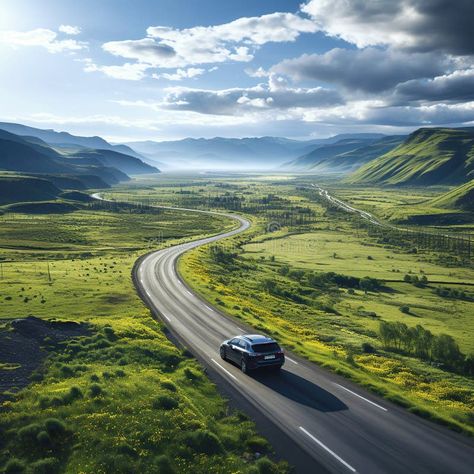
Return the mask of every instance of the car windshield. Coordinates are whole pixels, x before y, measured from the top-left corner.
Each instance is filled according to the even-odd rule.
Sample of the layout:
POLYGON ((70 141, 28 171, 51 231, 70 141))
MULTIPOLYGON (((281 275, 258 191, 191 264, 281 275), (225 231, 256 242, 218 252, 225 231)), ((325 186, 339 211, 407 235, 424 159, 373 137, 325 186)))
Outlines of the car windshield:
POLYGON ((252 348, 254 352, 259 353, 272 352, 276 352, 280 350, 280 348, 277 343, 273 342, 269 343, 257 344, 252 345, 252 348))

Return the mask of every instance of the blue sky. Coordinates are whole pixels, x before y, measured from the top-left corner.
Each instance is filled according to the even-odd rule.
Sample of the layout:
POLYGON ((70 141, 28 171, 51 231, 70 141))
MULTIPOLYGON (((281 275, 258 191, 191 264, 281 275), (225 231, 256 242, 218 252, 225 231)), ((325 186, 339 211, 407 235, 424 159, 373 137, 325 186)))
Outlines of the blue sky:
POLYGON ((42 128, 52 128, 85 135, 100 135, 115 141, 158 140, 192 137, 277 135, 298 138, 320 137, 346 132, 369 132, 401 133, 422 126, 468 126, 474 124, 474 41, 472 33, 474 2, 467 0, 309 0, 305 2, 285 0, 160 0, 151 1, 97 0, 66 0, 0 0, 0 121, 15 121, 42 128))

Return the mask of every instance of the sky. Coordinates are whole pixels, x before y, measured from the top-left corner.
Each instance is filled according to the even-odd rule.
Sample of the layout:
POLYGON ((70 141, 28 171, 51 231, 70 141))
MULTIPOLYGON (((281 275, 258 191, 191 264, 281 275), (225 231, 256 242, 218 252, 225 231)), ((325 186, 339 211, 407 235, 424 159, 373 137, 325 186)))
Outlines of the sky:
POLYGON ((282 136, 300 139, 326 137, 340 133, 377 132, 389 134, 405 133, 422 126, 474 126, 474 0, 192 0, 0 0, 0 120, 65 131, 81 135, 100 135, 112 141, 166 140, 194 137, 282 136))

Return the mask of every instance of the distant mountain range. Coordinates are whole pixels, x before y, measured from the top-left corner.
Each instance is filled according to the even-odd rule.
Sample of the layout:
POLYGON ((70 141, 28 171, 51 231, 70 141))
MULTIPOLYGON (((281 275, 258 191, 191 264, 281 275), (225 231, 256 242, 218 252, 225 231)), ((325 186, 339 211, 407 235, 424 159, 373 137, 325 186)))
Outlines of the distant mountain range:
POLYGON ((438 184, 455 185, 465 183, 474 178, 474 128, 421 128, 409 135, 405 141, 390 151, 369 162, 347 178, 347 182, 355 184, 423 185, 433 185, 438 184))
POLYGON ((276 168, 286 161, 295 159, 312 151, 318 146, 332 144, 343 140, 355 138, 362 140, 371 140, 384 137, 380 134, 345 134, 327 138, 302 141, 278 137, 229 138, 218 137, 209 139, 201 138, 197 139, 189 138, 183 140, 158 142, 152 141, 130 142, 126 144, 148 159, 160 161, 169 167, 178 168, 232 168, 242 170, 242 166, 247 170, 276 168))
MULTIPOLYGON (((54 139, 58 133, 31 128, 13 124, 9 129, 18 129, 39 135, 44 138, 34 135, 19 135, 0 129, 0 204, 24 201, 35 201, 55 198, 64 191, 79 191, 88 189, 105 188, 130 179, 129 175, 159 173, 158 169, 133 156, 119 152, 118 149, 129 149, 111 145, 95 136, 91 143, 106 144, 110 149, 96 149, 70 143, 65 147, 48 143, 42 138, 54 139)), ((70 140, 83 138, 66 134, 70 140)))

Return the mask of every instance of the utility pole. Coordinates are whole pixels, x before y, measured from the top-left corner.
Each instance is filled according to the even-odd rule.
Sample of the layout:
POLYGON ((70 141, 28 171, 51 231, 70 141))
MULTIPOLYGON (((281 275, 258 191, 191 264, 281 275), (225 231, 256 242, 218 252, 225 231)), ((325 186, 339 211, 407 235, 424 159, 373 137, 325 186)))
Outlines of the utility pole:
POLYGON ((47 266, 48 280, 50 282, 52 281, 50 269, 50 265, 48 261, 47 263, 47 266))

